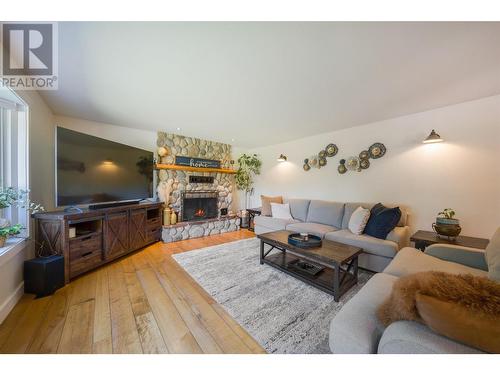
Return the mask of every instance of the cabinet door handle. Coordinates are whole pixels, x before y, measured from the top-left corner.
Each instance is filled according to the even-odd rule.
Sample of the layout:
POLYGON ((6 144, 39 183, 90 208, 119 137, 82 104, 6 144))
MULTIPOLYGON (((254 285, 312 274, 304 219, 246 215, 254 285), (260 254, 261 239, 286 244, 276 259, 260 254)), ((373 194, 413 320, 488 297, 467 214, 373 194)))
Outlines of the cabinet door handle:
POLYGON ((86 257, 92 254, 91 250, 90 252, 85 252, 87 253, 82 254, 82 258, 85 257, 86 257))

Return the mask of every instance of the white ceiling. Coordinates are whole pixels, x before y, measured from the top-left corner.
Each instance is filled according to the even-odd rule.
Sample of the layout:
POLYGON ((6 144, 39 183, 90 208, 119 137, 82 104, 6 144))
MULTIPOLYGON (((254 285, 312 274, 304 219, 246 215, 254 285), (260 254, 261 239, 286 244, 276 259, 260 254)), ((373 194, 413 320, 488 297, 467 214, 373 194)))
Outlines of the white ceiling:
POLYGON ((230 143, 244 147, 273 144, 321 133, 431 109, 500 93, 500 23, 289 23, 281 22, 259 23, 171 23, 124 23, 112 22, 94 23, 59 23, 59 91, 41 93, 56 114, 136 128, 167 131, 230 143))

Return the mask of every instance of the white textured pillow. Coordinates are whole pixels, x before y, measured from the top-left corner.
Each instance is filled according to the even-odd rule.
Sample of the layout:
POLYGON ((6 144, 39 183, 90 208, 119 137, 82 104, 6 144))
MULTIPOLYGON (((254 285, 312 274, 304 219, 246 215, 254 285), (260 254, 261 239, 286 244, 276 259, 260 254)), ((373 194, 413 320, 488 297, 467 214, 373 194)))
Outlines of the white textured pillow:
POLYGON ((358 235, 362 234, 370 216, 370 209, 365 209, 360 206, 353 212, 349 221, 348 225, 348 229, 354 234, 358 235))
POLYGON ((289 220, 293 219, 290 212, 290 208, 288 203, 284 204, 275 203, 271 202, 271 207, 272 217, 281 219, 285 219, 289 220))

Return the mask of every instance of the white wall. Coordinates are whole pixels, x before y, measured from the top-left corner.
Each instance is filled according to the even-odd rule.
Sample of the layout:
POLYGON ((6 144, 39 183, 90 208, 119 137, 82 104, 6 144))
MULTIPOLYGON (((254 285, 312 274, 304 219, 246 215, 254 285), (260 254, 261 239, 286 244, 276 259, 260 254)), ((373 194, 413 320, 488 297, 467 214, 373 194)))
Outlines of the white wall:
POLYGON ((141 148, 146 150, 155 151, 156 148, 157 132, 130 128, 110 124, 102 123, 75 118, 62 116, 55 116, 55 124, 68 129, 81 132, 98 137, 135 147, 141 148))
POLYGON ((257 177, 251 206, 260 206, 260 194, 281 195, 291 198, 310 198, 343 201, 357 201, 395 203, 406 206, 411 210, 410 222, 413 229, 431 230, 431 224, 440 210, 447 207, 454 208, 461 222, 462 234, 489 238, 500 223, 500 95, 479 100, 329 133, 317 135, 282 144, 247 150, 259 154, 263 161, 262 174, 257 177), (337 171, 340 159, 355 155, 375 142, 383 142, 388 149, 384 158, 372 160, 370 168, 359 173, 350 171, 341 176, 337 171), (303 159, 319 151, 331 141, 339 146, 339 153, 334 157, 328 159, 328 165, 319 170, 302 171, 303 159), (425 145, 420 142, 434 129, 445 139, 444 143, 425 145), (288 155, 288 162, 280 163, 275 160, 280 153, 288 155))
MULTIPOLYGON (((29 184, 32 200, 43 205, 47 209, 52 209, 54 205, 54 155, 53 151, 54 141, 54 121, 52 112, 38 93, 29 91, 20 91, 16 93, 29 105, 29 157, 30 169, 29 184)), ((23 261, 33 257, 33 243, 29 241, 0 259, 0 323, 23 294, 23 261)))

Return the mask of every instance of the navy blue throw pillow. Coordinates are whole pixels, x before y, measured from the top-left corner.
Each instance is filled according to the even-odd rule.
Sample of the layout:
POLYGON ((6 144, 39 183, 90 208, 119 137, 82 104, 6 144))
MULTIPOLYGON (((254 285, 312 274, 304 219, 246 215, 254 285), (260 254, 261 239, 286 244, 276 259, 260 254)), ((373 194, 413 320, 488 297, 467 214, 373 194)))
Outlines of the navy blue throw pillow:
POLYGON ((401 211, 399 207, 391 208, 386 207, 380 203, 378 203, 371 209, 370 213, 370 217, 366 226, 363 233, 380 239, 386 239, 387 235, 395 228, 401 217, 401 211))

